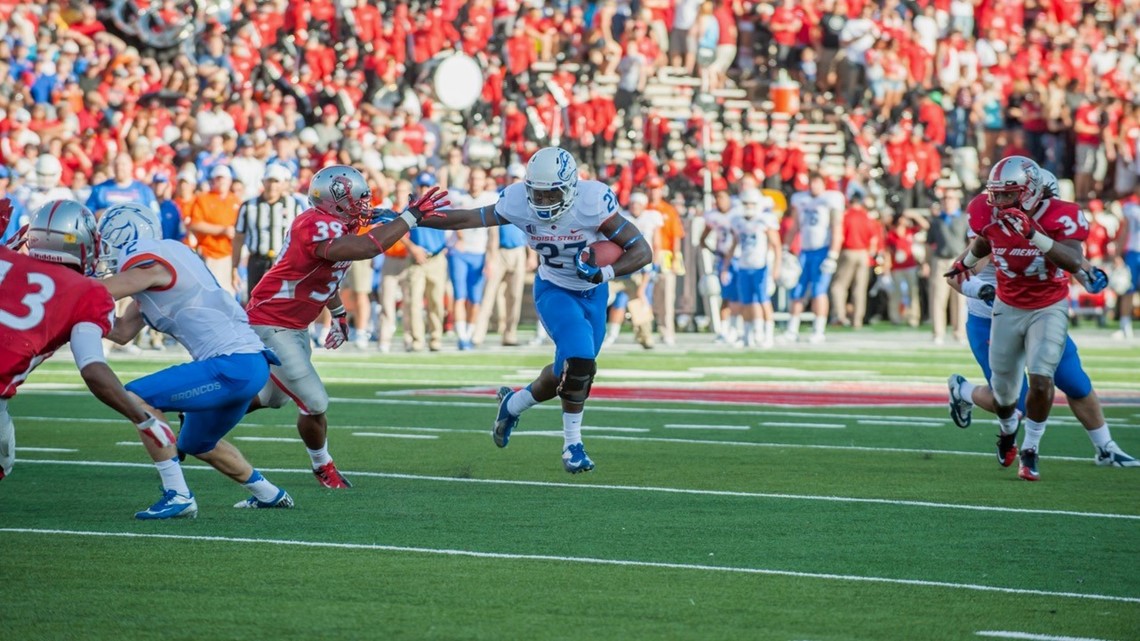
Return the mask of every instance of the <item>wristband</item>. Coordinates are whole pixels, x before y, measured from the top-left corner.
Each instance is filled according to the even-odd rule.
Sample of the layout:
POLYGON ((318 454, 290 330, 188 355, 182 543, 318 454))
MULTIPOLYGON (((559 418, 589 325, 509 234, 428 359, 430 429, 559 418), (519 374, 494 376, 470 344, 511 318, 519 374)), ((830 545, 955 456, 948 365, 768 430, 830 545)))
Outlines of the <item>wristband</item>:
POLYGON ((601 273, 603 278, 603 282, 607 282, 611 280, 615 277, 615 273, 612 265, 608 265, 601 268, 601 273))
POLYGON ((418 224, 418 222, 413 214, 410 211, 406 210, 400 214, 399 219, 405 222, 410 230, 416 228, 418 224))
POLYGON ((338 306, 329 310, 331 315, 335 317, 346 316, 347 312, 346 313, 346 308, 342 305, 338 306))
POLYGON ((979 262, 980 258, 973 253, 972 249, 963 257, 962 261, 963 265, 969 268, 973 267, 979 262))
POLYGON ((1042 233, 1037 233, 1028 241, 1040 250, 1042 254, 1048 253, 1053 247, 1055 243, 1053 239, 1042 233))
POLYGON ((961 294, 969 298, 979 299, 980 290, 985 284, 980 279, 972 278, 961 283, 961 294))

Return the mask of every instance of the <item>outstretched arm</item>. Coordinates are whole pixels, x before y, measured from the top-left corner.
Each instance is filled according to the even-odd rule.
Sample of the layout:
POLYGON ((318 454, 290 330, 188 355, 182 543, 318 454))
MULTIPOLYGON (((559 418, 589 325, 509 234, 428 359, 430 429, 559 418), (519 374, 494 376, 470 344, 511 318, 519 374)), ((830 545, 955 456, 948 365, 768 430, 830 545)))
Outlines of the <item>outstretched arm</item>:
POLYGON ((500 226, 509 222, 504 219, 496 213, 494 205, 488 205, 475 209, 454 209, 437 212, 422 222, 422 226, 435 229, 458 230, 485 227, 500 226))
POLYGON ((167 267, 160 263, 155 262, 132 268, 101 281, 116 301, 126 297, 155 288, 169 287, 173 281, 173 275, 167 267))
POLYGON ((438 216, 437 208, 448 206, 451 202, 447 200, 447 192, 434 188, 422 196, 411 202, 405 210, 392 220, 375 227, 364 235, 348 234, 330 240, 317 249, 317 255, 327 260, 338 262, 370 259, 384 252, 401 240, 410 230, 432 218, 438 216))

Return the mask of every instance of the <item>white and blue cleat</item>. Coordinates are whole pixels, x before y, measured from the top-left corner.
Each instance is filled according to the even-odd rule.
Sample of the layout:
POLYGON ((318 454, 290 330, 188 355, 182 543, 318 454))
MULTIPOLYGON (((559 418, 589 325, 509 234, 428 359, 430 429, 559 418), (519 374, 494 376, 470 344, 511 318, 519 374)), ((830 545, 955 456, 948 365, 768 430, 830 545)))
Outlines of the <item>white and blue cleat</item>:
POLYGON ((572 474, 591 471, 595 466, 592 460, 588 456, 585 451, 583 443, 577 443, 565 447, 562 453, 562 461, 566 471, 572 474))
POLYGON ((252 509, 271 509, 275 508, 282 509, 294 508, 294 502, 290 495, 283 489, 279 489, 279 493, 272 501, 266 502, 261 501, 254 496, 239 502, 234 505, 235 508, 252 509))
POLYGON ((165 490, 161 499, 144 511, 136 512, 135 517, 141 520, 160 520, 178 518, 197 518, 198 508, 193 494, 183 495, 174 490, 165 490))
POLYGON ((498 412, 494 424, 492 434, 495 445, 500 448, 504 448, 508 445, 510 434, 517 425, 519 420, 519 416, 512 415, 508 409, 508 402, 515 392, 508 386, 499 387, 497 394, 498 404, 498 412))
POLYGON ((1140 461, 1129 455, 1119 448, 1114 441, 1110 441, 1104 448, 1097 448, 1096 463, 1098 466, 1121 467, 1140 467, 1140 461))
POLYGON ((972 421, 972 412, 973 404, 971 400, 963 398, 961 394, 961 384, 967 380, 959 374, 954 374, 949 377, 947 382, 949 393, 949 410, 950 416, 955 424, 960 428, 966 428, 970 426, 972 421))

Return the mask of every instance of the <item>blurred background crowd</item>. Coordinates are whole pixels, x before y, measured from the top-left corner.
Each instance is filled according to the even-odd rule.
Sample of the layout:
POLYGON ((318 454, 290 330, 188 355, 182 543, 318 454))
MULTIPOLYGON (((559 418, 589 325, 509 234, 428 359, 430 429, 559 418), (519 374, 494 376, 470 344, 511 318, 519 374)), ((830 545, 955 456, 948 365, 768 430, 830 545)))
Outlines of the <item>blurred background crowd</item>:
MULTIPOLYGON (((112 2, 0 2, 0 193, 18 206, 8 237, 40 202, 75 197, 97 212, 126 200, 148 202, 162 213, 166 235, 195 246, 219 279, 242 298, 276 257, 314 171, 330 163, 352 164, 369 177, 377 206, 401 208, 413 192, 439 183, 461 202, 490 203, 539 147, 558 144, 576 155, 585 177, 606 181, 656 239, 655 274, 626 289, 630 300, 612 319, 635 318, 640 343, 673 342, 674 332, 716 328, 719 303, 701 281, 711 270, 710 248, 700 246, 705 212, 731 206, 744 185, 764 187, 780 204, 817 181, 846 199, 844 261, 831 289, 833 323, 857 327, 879 321, 916 326, 929 322, 934 341, 963 338, 964 311, 940 283, 936 266, 965 247, 964 228, 955 222, 997 158, 1014 154, 1032 157, 1061 180, 1063 195, 1082 203, 1094 226, 1085 253, 1109 269, 1121 260, 1121 219, 1140 206, 1140 0, 621 0, 581 1, 119 0, 112 2)), ((463 322, 466 347, 484 342, 488 326, 503 344, 515 344, 534 260, 514 229, 485 234, 414 234, 382 259, 354 267, 343 286, 361 348, 440 349, 446 332, 463 322), (485 284, 467 277, 481 270, 485 284)), ((1074 317, 1112 318, 1125 294, 1081 295, 1074 289, 1074 317)), ((777 311, 788 304, 777 290, 777 311)))

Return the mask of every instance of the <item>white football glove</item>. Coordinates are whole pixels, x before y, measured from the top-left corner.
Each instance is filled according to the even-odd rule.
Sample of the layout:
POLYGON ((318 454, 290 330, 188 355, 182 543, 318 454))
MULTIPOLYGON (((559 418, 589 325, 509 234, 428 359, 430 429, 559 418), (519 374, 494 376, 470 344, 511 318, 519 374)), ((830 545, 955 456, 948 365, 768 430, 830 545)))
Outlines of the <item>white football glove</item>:
POLYGON ((822 274, 829 275, 834 274, 837 270, 837 259, 833 257, 829 256, 820 264, 820 271, 822 274))
POLYGON ((330 326, 329 332, 324 342, 324 347, 330 350, 334 350, 340 347, 347 341, 349 328, 346 315, 342 314, 333 316, 333 321, 330 326))
POLYGON ((177 440, 173 432, 167 423, 151 415, 146 421, 135 425, 144 438, 161 447, 170 446, 175 444, 177 440))

